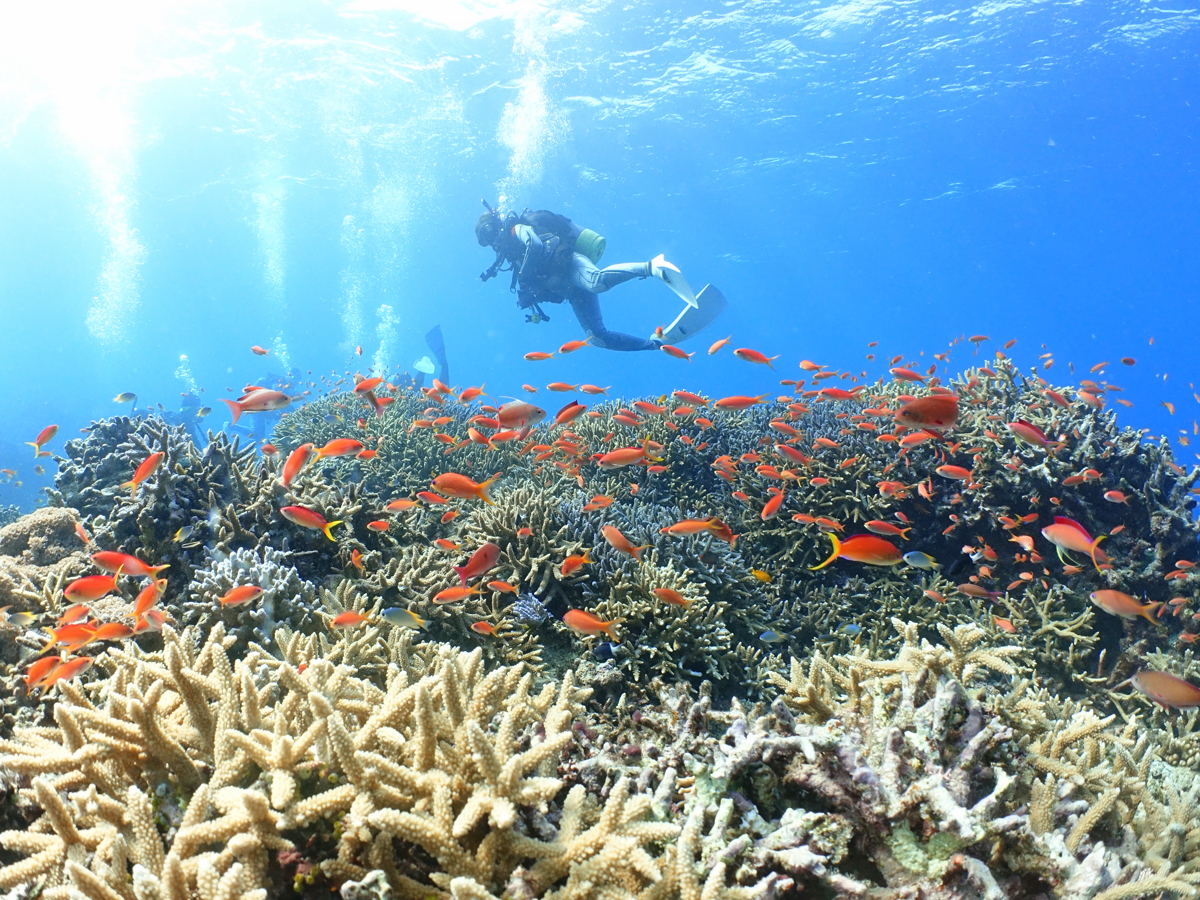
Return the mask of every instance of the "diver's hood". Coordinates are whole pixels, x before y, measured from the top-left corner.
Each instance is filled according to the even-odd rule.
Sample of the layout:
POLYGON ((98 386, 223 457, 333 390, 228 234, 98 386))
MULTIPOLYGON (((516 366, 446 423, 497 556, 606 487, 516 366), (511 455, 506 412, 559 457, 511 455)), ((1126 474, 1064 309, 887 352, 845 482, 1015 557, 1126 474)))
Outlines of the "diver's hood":
POLYGON ((435 370, 435 365, 427 355, 413 362, 413 368, 420 372, 429 375, 433 374, 435 370))

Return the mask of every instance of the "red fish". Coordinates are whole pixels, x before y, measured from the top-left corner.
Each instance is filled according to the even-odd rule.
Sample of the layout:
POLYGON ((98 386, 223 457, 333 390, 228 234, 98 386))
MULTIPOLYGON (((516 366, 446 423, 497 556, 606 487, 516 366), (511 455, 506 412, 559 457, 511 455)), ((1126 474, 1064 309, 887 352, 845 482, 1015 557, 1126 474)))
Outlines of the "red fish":
POLYGON ((515 594, 518 590, 515 586, 507 582, 499 580, 496 580, 488 582, 487 587, 497 592, 515 594))
POLYGON ((497 423, 505 428, 522 428, 531 427, 541 422, 546 416, 545 410, 527 402, 515 400, 501 406, 496 415, 497 423))
POLYGON ((695 352, 689 353, 675 346, 665 344, 660 347, 661 351, 674 358, 681 359, 685 359, 691 363, 691 357, 695 355, 695 352))
POLYGON ((463 600, 468 596, 481 594, 481 591, 477 588, 469 588, 464 586, 448 588, 439 592, 432 598, 434 603, 439 604, 445 604, 463 600))
POLYGON ((253 354, 260 356, 265 356, 269 354, 269 350, 262 347, 258 345, 253 345, 250 349, 253 354))
POLYGON ((368 620, 368 616, 356 611, 350 610, 337 614, 330 622, 331 628, 341 629, 353 627, 362 624, 368 620))
POLYGON ((590 337, 583 340, 577 340, 568 342, 562 345, 558 351, 562 354, 566 354, 574 352, 583 347, 589 345, 590 337))
POLYGON ((498 636, 497 629, 491 623, 484 621, 477 621, 469 626, 470 630, 482 635, 493 636, 498 636))
POLYGON ((765 398, 770 395, 765 394, 753 397, 741 395, 735 395, 718 399, 712 405, 717 408, 733 410, 743 410, 763 402, 765 398))
POLYGON ((760 352, 749 348, 740 348, 733 351, 736 358, 756 364, 766 364, 772 371, 771 361, 778 358, 778 354, 769 358, 760 352))
POLYGON ((952 480, 959 480, 966 481, 971 479, 972 475, 971 471, 963 467, 952 465, 943 465, 934 469, 935 473, 952 480))
POLYGON ((335 541, 331 533, 331 528, 342 523, 341 519, 329 523, 321 514, 302 506, 287 506, 280 509, 281 514, 290 521, 303 527, 322 531, 329 540, 335 541))
POLYGON ((678 591, 667 588, 654 588, 651 592, 660 600, 669 604, 680 606, 687 608, 692 601, 684 597, 678 591))
POLYGON ((304 443, 290 453, 283 467, 281 478, 281 484, 287 488, 299 473, 312 458, 315 451, 315 445, 311 443, 304 443))
POLYGON ((494 542, 486 542, 475 551, 464 566, 454 567, 454 571, 458 574, 464 588, 470 579, 478 577, 487 573, 496 565, 502 549, 494 542))
POLYGON ((908 427, 943 430, 953 427, 957 422, 959 411, 958 399, 956 395, 947 395, 937 394, 913 400, 900 408, 894 415, 897 422, 908 427))
POLYGON ((92 602, 116 591, 116 585, 117 579, 121 572, 111 575, 99 575, 87 576, 80 578, 68 585, 64 590, 64 597, 71 602, 92 602))
POLYGON ((25 442, 29 445, 35 447, 35 457, 42 455, 41 450, 42 445, 46 444, 55 437, 59 429, 59 425, 51 425, 44 428, 38 435, 33 442, 25 442))
POLYGON ((1098 544, 1107 537, 1099 534, 1094 540, 1081 524, 1067 517, 1056 516, 1053 524, 1042 529, 1043 536, 1056 546, 1061 561, 1068 562, 1061 556, 1064 549, 1088 554, 1092 560, 1095 567, 1099 572, 1099 560, 1104 559, 1104 555, 1098 550, 1098 544))
POLYGON ((137 467, 131 480, 120 485, 123 488, 127 487, 131 489, 131 493, 135 498, 138 486, 151 476, 161 463, 165 455, 160 451, 152 454, 137 467))
POLYGON ((554 420, 556 425, 564 425, 573 421, 587 409, 585 405, 577 401, 573 401, 562 408, 556 415, 554 420))
POLYGON ((1167 708, 1191 709, 1200 706, 1200 688, 1183 679, 1165 672, 1150 670, 1141 670, 1129 679, 1133 686, 1152 700, 1167 708))
POLYGON ((609 544, 619 551, 629 554, 640 560, 642 552, 650 545, 634 546, 615 526, 604 526, 601 531, 609 544))
POLYGON ((248 603, 261 596, 264 592, 262 588, 256 585, 247 584, 233 587, 224 595, 218 599, 222 607, 236 607, 248 603))
POLYGON ((493 503, 488 492, 488 487, 498 479, 499 475, 481 483, 477 483, 465 475, 457 473, 445 473, 434 478, 431 486, 440 494, 449 497, 464 499, 479 499, 488 504, 493 503))
POLYGON ((390 526, 390 522, 383 520, 375 520, 367 523, 366 527, 370 530, 378 532, 384 532, 388 530, 390 526))
POLYGON ((829 536, 833 544, 833 552, 823 563, 809 569, 814 571, 823 568, 839 558, 877 566, 893 566, 903 562, 903 557, 897 547, 880 537, 869 534, 858 534, 850 536, 844 541, 839 540, 832 532, 829 536))
POLYGON ((360 453, 365 448, 361 441, 348 438, 329 440, 329 442, 315 452, 314 460, 325 458, 336 458, 360 453))
POLYGON ((731 335, 726 338, 716 341, 708 348, 708 355, 713 355, 725 346, 731 339, 732 335, 731 335))
POLYGON ((243 413, 252 412, 274 411, 285 408, 291 403, 291 398, 279 391, 260 389, 252 392, 235 401, 222 398, 223 402, 229 407, 232 417, 232 423, 236 423, 243 413))
POLYGON ((875 534, 900 537, 908 541, 907 534, 912 528, 902 528, 886 521, 878 520, 864 522, 864 527, 875 534))
POLYGON ((550 352, 536 351, 535 351, 524 354, 524 359, 531 361, 540 361, 550 359, 554 357, 554 354, 550 352))
POLYGON ((1126 593, 1111 589, 1103 589, 1091 593, 1089 598, 1093 604, 1108 613, 1128 619, 1132 619, 1140 616, 1145 618, 1155 625, 1159 624, 1153 614, 1163 605, 1157 602, 1142 604, 1126 593))
POLYGON ((781 492, 770 498, 764 506, 760 513, 762 521, 768 521, 775 518, 779 511, 784 501, 784 494, 781 492))
POLYGON ((590 550, 586 550, 582 555, 578 554, 571 555, 566 558, 562 564, 561 571, 562 576, 566 577, 572 574, 585 564, 590 564, 594 561, 590 558, 590 550))
POLYGON ((135 600, 134 608, 131 615, 134 620, 140 619, 158 600, 167 584, 166 579, 154 579, 144 587, 135 600))
POLYGON ((588 384, 582 384, 580 387, 580 392, 594 395, 601 394, 606 394, 607 390, 609 386, 604 387, 588 384))
POLYGON ((1018 419, 1012 422, 1007 423, 1008 428, 1019 441, 1047 450, 1052 444, 1050 440, 1043 431, 1031 423, 1023 419, 1018 419))
POLYGON ((894 367, 888 370, 896 380, 914 382, 924 384, 925 377, 910 369, 901 367, 894 367))
POLYGON ((563 622, 577 632, 591 636, 603 633, 615 643, 619 643, 620 640, 612 628, 625 621, 622 617, 607 622, 587 611, 576 609, 570 609, 563 616, 563 622))
POLYGON ((91 559, 95 565, 103 571, 110 573, 118 573, 138 577, 152 577, 170 565, 151 566, 134 556, 113 551, 101 551, 92 555, 91 559))
POLYGON ((47 675, 40 685, 43 691, 47 691, 60 681, 68 681, 79 675, 83 674, 93 663, 93 657, 78 657, 69 661, 62 662, 47 675))

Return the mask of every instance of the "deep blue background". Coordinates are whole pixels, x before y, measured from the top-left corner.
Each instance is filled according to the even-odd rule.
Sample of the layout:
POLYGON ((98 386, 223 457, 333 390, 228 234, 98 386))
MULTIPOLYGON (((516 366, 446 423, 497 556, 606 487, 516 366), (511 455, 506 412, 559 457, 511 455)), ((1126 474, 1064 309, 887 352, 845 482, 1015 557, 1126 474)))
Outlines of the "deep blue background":
MULTIPOLYGON (((284 343, 291 364, 318 372, 368 369, 381 342, 376 309, 389 303, 400 323, 387 353, 392 370, 426 354, 421 335, 441 323, 456 381, 512 396, 523 382, 590 381, 628 395, 685 387, 719 394, 772 392, 802 358, 878 376, 893 353, 927 364, 958 335, 991 334, 990 350, 1017 337, 1012 354, 1024 368, 1052 350, 1051 382, 1074 384, 1096 362, 1134 356, 1138 365, 1107 370, 1136 408, 1119 412, 1123 423, 1177 439, 1200 412, 1190 384, 1200 380, 1194 345, 1198 289, 1197 16, 1162 5, 986 3, 966 8, 819 1, 807 6, 769 2, 518 5, 457 31, 398 10, 363 12, 336 4, 200 5, 154 20, 131 53, 46 89, 0 68, 0 467, 18 468, 24 490, 0 483, 0 502, 34 503, 39 486, 25 442, 52 420, 69 436, 91 419, 121 411, 110 399, 121 390, 174 407, 185 384, 174 375, 183 353, 210 402, 281 365, 249 354, 249 345, 284 343), (662 251, 699 287, 713 281, 732 301, 725 319, 687 348, 701 351, 692 365, 657 354, 618 355, 588 349, 554 362, 526 363, 521 356, 581 336, 568 308, 550 309, 551 324, 525 325, 502 277, 483 286, 476 276, 491 260, 471 235, 483 195, 493 202, 503 185, 513 205, 555 208, 608 237, 607 262, 647 259, 662 251), (145 257, 135 264, 134 312, 115 335, 97 336, 87 325, 110 244, 95 161, 113 161, 145 257), (116 147, 65 126, 64 95, 89 90, 131 119, 116 147), (778 374, 703 349, 731 332, 734 344, 780 355, 778 374), (536 164, 522 169, 503 124, 508 103, 544 124, 521 129, 536 164), (874 365, 864 360, 870 340, 880 341, 874 365)), ((660 284, 636 281, 603 297, 608 326, 643 334, 674 317, 679 302, 660 284)), ((969 345, 954 350, 952 371, 974 362, 969 345)), ((1193 447, 1176 447, 1179 461, 1194 461, 1193 447)))

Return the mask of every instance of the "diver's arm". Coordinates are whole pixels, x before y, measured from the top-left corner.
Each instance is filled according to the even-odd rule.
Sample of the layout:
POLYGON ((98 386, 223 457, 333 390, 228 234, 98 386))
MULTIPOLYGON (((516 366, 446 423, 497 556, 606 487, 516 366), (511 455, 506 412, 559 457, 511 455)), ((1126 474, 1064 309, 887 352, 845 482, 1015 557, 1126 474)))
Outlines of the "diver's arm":
POLYGON ((545 253, 544 244, 533 228, 529 225, 519 224, 513 227, 511 233, 525 248, 523 257, 517 265, 517 272, 522 275, 535 273, 540 267, 545 253))

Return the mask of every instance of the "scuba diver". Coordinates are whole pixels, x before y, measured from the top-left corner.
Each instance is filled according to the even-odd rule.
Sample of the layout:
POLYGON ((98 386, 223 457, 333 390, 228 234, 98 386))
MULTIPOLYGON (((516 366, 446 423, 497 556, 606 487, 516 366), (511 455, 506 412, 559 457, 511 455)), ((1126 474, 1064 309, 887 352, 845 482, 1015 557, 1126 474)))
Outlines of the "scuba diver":
POLYGON ((619 351, 654 350, 691 336, 711 322, 725 307, 724 297, 710 285, 695 296, 678 268, 659 255, 649 262, 623 263, 598 268, 607 240, 590 229, 583 229, 564 216, 545 210, 503 213, 484 200, 485 211, 474 226, 479 246, 492 247, 497 254, 494 263, 479 277, 485 282, 504 270, 513 272, 509 290, 518 293, 517 306, 530 311, 525 320, 531 322, 550 321, 540 304, 569 302, 576 317, 594 347, 619 351), (688 306, 668 329, 658 329, 653 337, 644 339, 605 328, 597 295, 630 280, 651 277, 664 281, 688 306))

